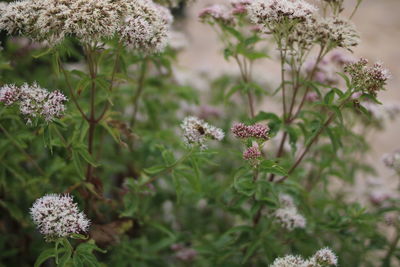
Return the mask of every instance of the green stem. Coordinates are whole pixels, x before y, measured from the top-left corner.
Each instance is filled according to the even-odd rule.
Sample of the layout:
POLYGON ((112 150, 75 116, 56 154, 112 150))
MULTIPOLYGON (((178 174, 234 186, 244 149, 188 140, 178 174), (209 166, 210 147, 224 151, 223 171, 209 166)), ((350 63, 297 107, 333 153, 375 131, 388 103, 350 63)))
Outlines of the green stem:
POLYGON ((396 250, 398 244, 400 240, 400 234, 398 228, 396 231, 396 235, 392 242, 390 244, 389 249, 383 261, 382 266, 383 267, 390 267, 391 265, 391 259, 393 255, 396 250))
POLYGON ((148 185, 152 183, 160 177, 160 175, 166 174, 171 172, 172 171, 179 165, 187 159, 193 154, 194 150, 195 149, 191 149, 191 150, 174 163, 155 175, 154 175, 147 181, 143 184, 141 185, 144 186, 148 185))
POLYGON ((137 89, 133 99, 134 109, 133 115, 132 117, 131 126, 132 128, 135 126, 137 118, 137 114, 139 109, 139 100, 143 92, 144 87, 145 83, 147 70, 148 66, 148 62, 146 58, 144 58, 142 63, 141 66, 139 76, 137 89))

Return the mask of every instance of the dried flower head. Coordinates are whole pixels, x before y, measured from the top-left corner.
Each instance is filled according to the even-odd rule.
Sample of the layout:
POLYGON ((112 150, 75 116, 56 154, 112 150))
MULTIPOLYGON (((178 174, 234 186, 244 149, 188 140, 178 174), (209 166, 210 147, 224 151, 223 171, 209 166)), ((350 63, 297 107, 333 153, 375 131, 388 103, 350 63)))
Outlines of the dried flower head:
POLYGON ((77 234, 87 232, 89 227, 90 222, 89 221, 84 213, 79 211, 77 204, 73 202, 73 198, 69 195, 64 195, 50 194, 40 198, 35 201, 30 211, 32 218, 38 229, 45 237, 46 241, 52 241, 62 237, 68 237, 73 234, 77 234))
POLYGON ((298 212, 296 207, 284 207, 276 210, 274 214, 275 219, 282 227, 287 229, 287 230, 291 231, 296 228, 305 228, 306 224, 306 219, 300 214, 298 212))
POLYGON ((254 0, 248 7, 248 11, 251 22, 261 26, 263 32, 270 32, 277 28, 276 27, 289 21, 293 22, 299 22, 304 21, 311 18, 312 14, 317 10, 314 6, 305 1, 301 0, 294 1, 292 0, 254 0))
POLYGON ((336 266, 338 262, 337 256, 335 254, 330 248, 326 247, 317 251, 311 259, 310 261, 312 266, 330 266, 334 265, 336 266))
POLYGON ((221 141, 224 137, 224 132, 220 129, 211 125, 200 119, 196 117, 190 116, 191 117, 186 117, 183 121, 181 125, 183 132, 184 139, 186 144, 190 146, 199 145, 201 149, 206 149, 205 140, 209 139, 221 141))
POLYGON ((255 138, 263 140, 268 140, 269 138, 269 127, 265 125, 258 123, 251 125, 248 126, 242 123, 235 123, 231 129, 231 130, 235 137, 240 139, 255 138))
POLYGON ((18 104, 21 114, 25 116, 28 122, 35 118, 41 117, 45 119, 48 123, 56 118, 62 117, 65 111, 64 103, 68 100, 61 92, 57 91, 50 92, 46 89, 41 88, 36 82, 31 85, 26 83, 19 87, 12 85, 5 85, 0 88, 0 102, 2 102, 6 105, 18 104))
POLYGON ((370 94, 376 96, 378 91, 383 90, 387 82, 390 77, 389 71, 383 67, 382 63, 376 63, 371 67, 368 66, 368 60, 362 58, 358 61, 347 65, 344 70, 350 75, 352 83, 355 89, 355 90, 370 94))

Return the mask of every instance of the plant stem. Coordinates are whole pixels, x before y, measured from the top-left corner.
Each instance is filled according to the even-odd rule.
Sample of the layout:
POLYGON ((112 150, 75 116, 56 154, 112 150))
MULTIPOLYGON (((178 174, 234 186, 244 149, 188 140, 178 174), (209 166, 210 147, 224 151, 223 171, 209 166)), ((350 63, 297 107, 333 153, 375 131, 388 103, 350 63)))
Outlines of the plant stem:
POLYGON ((177 166, 183 162, 187 159, 193 154, 194 150, 195 149, 191 149, 188 153, 183 156, 178 160, 176 162, 169 166, 165 169, 158 173, 152 176, 149 180, 145 182, 142 186, 144 186, 148 185, 152 183, 157 179, 158 179, 160 175, 164 174, 169 173, 177 166))
MULTIPOLYGON (((314 135, 303 150, 302 152, 296 161, 291 167, 288 172, 288 175, 283 177, 279 180, 276 182, 280 183, 287 179, 292 172, 297 168, 304 158, 306 154, 307 154, 314 143, 318 138, 321 134, 330 124, 336 117, 336 113, 332 112, 329 116, 325 123, 319 129, 314 135)), ((351 96, 351 93, 350 96, 342 102, 339 106, 339 110, 341 109, 351 96)))
POLYGON ((62 63, 59 59, 59 64, 61 71, 62 71, 66 81, 67 86, 69 90, 71 97, 71 98, 73 101, 78 110, 84 119, 84 120, 89 121, 89 119, 84 112, 78 102, 73 90, 72 85, 69 79, 69 76, 67 72, 63 66, 62 67, 62 63))
POLYGON ((132 128, 135 126, 137 118, 136 119, 139 107, 139 100, 141 96, 143 91, 146 78, 146 75, 148 66, 148 62, 146 58, 144 58, 142 63, 141 65, 138 82, 137 89, 133 99, 134 109, 133 115, 132 117, 131 126, 132 128))
POLYGON ((357 0, 357 3, 354 9, 349 18, 350 21, 356 13, 359 7, 363 0, 357 0))
MULTIPOLYGON (((247 65, 245 60, 243 61, 243 65, 238 56, 239 55, 235 55, 234 57, 239 67, 240 72, 242 80, 245 84, 249 83, 250 79, 250 74, 248 71, 247 65)), ((248 103, 249 105, 250 117, 253 118, 255 117, 255 113, 254 100, 252 93, 248 89, 247 94, 248 103)))
POLYGON ((285 61, 285 54, 282 49, 278 49, 280 50, 281 66, 281 80, 282 84, 281 86, 282 94, 283 112, 283 116, 284 122, 287 118, 286 119, 287 114, 286 100, 285 79, 285 71, 284 67, 285 61))
MULTIPOLYGON (((292 114, 290 115, 289 119, 290 123, 292 121, 298 116, 302 109, 305 103, 306 98, 308 93, 311 88, 312 87, 308 86, 307 87, 301 101, 299 106, 298 107, 296 112, 292 115, 292 114)), ((321 46, 320 50, 318 55, 314 66, 308 77, 308 80, 311 80, 315 74, 316 71, 318 67, 318 65, 322 59, 324 54, 325 46, 321 46)))
MULTIPOLYGON (((114 65, 112 73, 110 82, 109 91, 112 92, 113 90, 115 78, 120 59, 120 51, 122 46, 121 41, 118 45, 117 52, 115 58, 114 65)), ((108 110, 110 106, 110 102, 108 100, 102 112, 96 120, 97 123, 101 121, 108 110)))
POLYGON ((382 266, 383 267, 390 267, 391 265, 391 259, 393 254, 396 250, 396 248, 400 240, 400 234, 398 228, 396 231, 396 235, 392 242, 390 244, 389 249, 383 261, 382 266))
MULTIPOLYGON (((87 46, 85 50, 91 79, 90 98, 90 116, 88 122, 89 122, 88 141, 88 151, 90 155, 93 155, 93 147, 95 130, 97 123, 95 116, 95 102, 96 88, 97 66, 95 61, 93 57, 93 52, 91 47, 87 46)), ((88 163, 86 175, 86 181, 91 183, 93 174, 93 166, 89 163, 88 163)))

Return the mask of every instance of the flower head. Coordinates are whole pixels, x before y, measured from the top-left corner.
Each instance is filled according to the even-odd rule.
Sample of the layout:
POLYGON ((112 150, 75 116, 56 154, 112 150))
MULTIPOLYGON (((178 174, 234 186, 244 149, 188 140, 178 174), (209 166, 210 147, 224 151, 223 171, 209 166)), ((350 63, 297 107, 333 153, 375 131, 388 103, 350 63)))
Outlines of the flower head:
POLYGON ((64 195, 50 194, 40 198, 35 201, 30 211, 32 218, 38 229, 45 237, 46 241, 52 241, 61 237, 67 237, 73 234, 77 234, 88 231, 90 222, 89 221, 84 213, 79 211, 77 204, 73 202, 73 198, 69 195, 64 195))
POLYGON ((309 267, 309 262, 305 260, 301 257, 300 256, 286 255, 286 256, 279 258, 275 259, 271 266, 269 267, 309 267))
POLYGON ((349 74, 351 78, 353 84, 356 90, 376 96, 378 91, 383 90, 387 82, 390 77, 389 71, 383 67, 382 63, 376 63, 370 67, 368 65, 368 60, 361 58, 359 61, 349 64, 345 67, 345 72, 349 74))
POLYGON ((225 24, 232 24, 233 22, 233 18, 232 14, 230 10, 227 6, 218 4, 214 4, 214 5, 205 8, 199 13, 199 17, 202 21, 215 22, 221 22, 225 24))
POLYGON ((81 43, 90 43, 112 38, 118 34, 126 45, 135 49, 158 52, 164 47, 167 40, 169 26, 173 18, 166 8, 155 4, 149 0, 24 0, 13 2, 0 10, 0 28, 11 34, 18 34, 27 36, 36 41, 45 41, 51 46, 59 44, 65 37, 70 36, 77 38, 81 43))
POLYGON ((255 0, 249 5, 248 10, 249 16, 252 23, 262 26, 264 32, 269 32, 275 29, 277 25, 279 25, 288 21, 295 21, 299 22, 304 21, 311 18, 312 14, 317 10, 314 6, 303 0, 291 1, 293 0, 255 0))
POLYGON ((317 251, 311 259, 312 265, 313 266, 329 266, 334 265, 336 266, 338 262, 337 256, 335 254, 330 248, 326 247, 317 251))
POLYGON ((68 100, 61 92, 57 91, 50 92, 46 89, 41 88, 36 82, 31 85, 26 83, 19 87, 12 85, 5 85, 0 88, 0 102, 2 102, 9 106, 15 103, 18 103, 21 114, 25 116, 29 123, 33 118, 42 117, 48 122, 63 116, 65 109, 64 103, 68 100))
POLYGON ((276 220, 282 227, 287 229, 287 230, 291 231, 296 228, 305 228, 306 224, 306 219, 300 214, 298 212, 296 207, 282 207, 284 208, 280 208, 275 211, 274 216, 276 220))
POLYGON ((336 17, 332 17, 322 19, 318 21, 316 29, 316 37, 319 42, 323 44, 328 45, 332 47, 340 47, 348 49, 358 45, 360 41, 359 35, 354 25, 348 20, 336 17))
POLYGON ((190 146, 199 145, 202 149, 206 149, 205 140, 209 139, 221 141, 224 137, 224 132, 220 129, 207 123, 204 121, 196 117, 190 116, 191 117, 186 117, 183 121, 181 125, 183 132, 185 143, 190 146))
POLYGON ((168 42, 169 29, 173 19, 173 18, 168 8, 155 4, 150 1, 133 1, 137 3, 129 5, 129 11, 120 30, 121 39, 129 48, 142 51, 143 52, 159 52, 164 49, 168 42))
POLYGON ((235 123, 231 129, 235 137, 240 139, 255 138, 264 140, 268 140, 269 138, 269 127, 265 125, 258 123, 248 126, 242 123, 235 123))

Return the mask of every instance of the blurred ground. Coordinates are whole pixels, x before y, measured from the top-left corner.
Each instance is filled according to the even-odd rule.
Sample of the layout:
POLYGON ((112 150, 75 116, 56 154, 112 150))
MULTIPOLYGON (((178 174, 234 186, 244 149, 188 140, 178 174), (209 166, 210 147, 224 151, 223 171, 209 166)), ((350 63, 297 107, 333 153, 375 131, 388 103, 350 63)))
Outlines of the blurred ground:
MULTIPOLYGON (((399 50, 400 32, 400 0, 364 0, 353 20, 361 34, 362 44, 354 51, 356 57, 365 57, 373 61, 383 61, 386 67, 390 69, 393 77, 389 83, 387 91, 380 94, 379 98, 384 103, 392 103, 396 102, 400 104, 400 91, 399 87, 400 67, 400 54, 399 50)), ((211 4, 228 2, 226 0, 199 0, 191 5, 187 13, 189 18, 184 27, 184 31, 188 36, 190 45, 185 52, 181 55, 180 63, 183 67, 199 71, 207 71, 215 75, 225 72, 233 72, 237 71, 236 66, 233 62, 226 62, 221 53, 221 46, 215 33, 209 25, 205 25, 200 23, 197 17, 198 13, 202 8, 211 4)), ((387 128, 384 132, 374 133, 369 133, 369 141, 371 142, 372 152, 368 157, 369 162, 378 170, 379 176, 383 178, 388 186, 399 182, 394 177, 393 173, 385 167, 381 161, 382 154, 393 151, 394 150, 400 148, 399 140, 400 136, 400 118, 387 128)), ((258 66, 255 70, 255 75, 266 77, 273 80, 277 77, 277 67, 266 59, 262 66, 258 66)), ((348 10, 352 10, 356 1, 354 0, 347 0, 348 10)), ((364 181, 364 176, 359 178, 364 181)), ((348 12, 343 15, 348 16, 348 12)))

